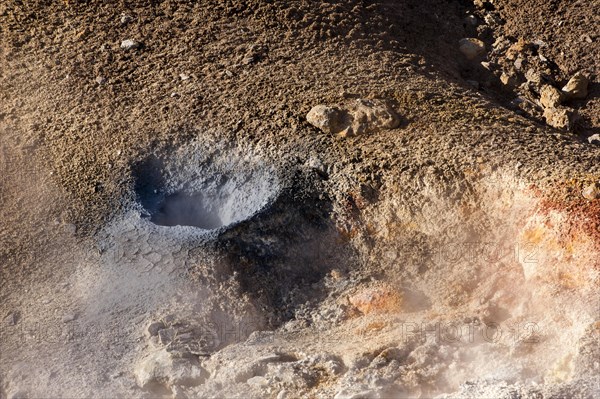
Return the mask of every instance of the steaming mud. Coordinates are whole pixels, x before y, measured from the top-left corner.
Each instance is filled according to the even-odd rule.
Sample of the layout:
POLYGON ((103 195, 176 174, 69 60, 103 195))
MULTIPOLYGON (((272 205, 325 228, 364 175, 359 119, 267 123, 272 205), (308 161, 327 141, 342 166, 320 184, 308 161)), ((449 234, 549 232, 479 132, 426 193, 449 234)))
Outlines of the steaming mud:
MULTIPOLYGON (((382 269, 378 278, 354 284, 348 266, 350 257, 341 256, 347 236, 332 229, 330 211, 314 212, 328 206, 314 195, 284 188, 284 179, 260 157, 190 156, 196 146, 134 169, 134 192, 127 211, 115 218, 95 238, 89 250, 71 250, 73 271, 60 288, 72 302, 60 306, 74 320, 55 322, 56 334, 47 332, 31 352, 25 352, 18 367, 13 367, 3 388, 10 393, 85 396, 101 390, 117 395, 171 397, 181 391, 190 397, 234 396, 263 397, 267 389, 310 395, 318 387, 320 393, 333 397, 506 397, 593 390, 591 376, 599 370, 595 349, 598 317, 595 290, 598 284, 597 258, 600 256, 593 233, 579 228, 569 211, 547 207, 531 188, 510 174, 500 173, 473 184, 473 195, 459 201, 448 198, 445 181, 427 180, 421 189, 403 195, 416 196, 421 206, 409 212, 392 199, 403 197, 392 189, 364 214, 373 225, 377 245, 366 249, 360 234, 350 239, 366 267, 382 269), (162 325, 162 334, 151 335, 149 325, 162 325), (104 355, 107 347, 121 354, 117 359, 104 355), (76 359, 56 367, 54 359, 76 359), (35 365, 26 353, 37 354, 35 365)), ((19 326, 30 335, 40 336, 25 318, 19 326)), ((302 177, 309 181, 319 175, 309 173, 302 177)))

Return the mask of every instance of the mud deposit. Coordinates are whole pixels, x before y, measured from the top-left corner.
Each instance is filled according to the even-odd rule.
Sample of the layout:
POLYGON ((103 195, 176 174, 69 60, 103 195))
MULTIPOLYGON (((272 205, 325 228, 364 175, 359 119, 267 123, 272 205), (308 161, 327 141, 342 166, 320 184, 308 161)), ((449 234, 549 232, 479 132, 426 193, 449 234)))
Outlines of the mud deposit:
POLYGON ((11 1, 0 2, 0 398, 372 398, 591 398, 600 396, 600 108, 598 11, 594 1, 491 0, 307 1, 129 1, 116 4, 99 1, 11 1))

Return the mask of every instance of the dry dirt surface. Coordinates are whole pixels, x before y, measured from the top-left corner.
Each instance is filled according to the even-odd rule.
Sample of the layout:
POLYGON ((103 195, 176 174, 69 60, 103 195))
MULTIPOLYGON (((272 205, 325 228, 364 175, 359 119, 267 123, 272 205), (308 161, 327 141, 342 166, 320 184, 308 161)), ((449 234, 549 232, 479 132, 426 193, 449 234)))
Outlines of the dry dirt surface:
POLYGON ((600 3, 595 0, 571 0, 223 1, 146 1, 7 0, 0 2, 0 398, 188 398, 201 397, 278 398, 591 398, 600 396, 600 86, 600 3))

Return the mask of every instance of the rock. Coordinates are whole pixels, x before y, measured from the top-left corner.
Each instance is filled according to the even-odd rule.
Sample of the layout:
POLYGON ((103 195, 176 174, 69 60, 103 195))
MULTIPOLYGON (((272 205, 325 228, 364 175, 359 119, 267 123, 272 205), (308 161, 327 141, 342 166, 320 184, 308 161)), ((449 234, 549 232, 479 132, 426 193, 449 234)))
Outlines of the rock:
POLYGON ((541 74, 534 69, 530 68, 526 71, 525 75, 525 79, 530 83, 536 84, 536 85, 541 83, 542 79, 542 78, 541 74))
POLYGON ((160 329, 158 332, 159 342, 164 345, 167 345, 173 341, 175 337, 175 331, 172 327, 167 329, 160 329))
POLYGON ((582 73, 583 72, 579 72, 574 75, 562 89, 562 91, 565 95, 567 99, 584 99, 588 94, 588 90, 589 78, 582 73))
POLYGON ((195 338, 194 334, 190 332, 185 332, 187 333, 182 333, 177 335, 177 340, 180 342, 185 342, 193 340, 195 338))
POLYGON ((488 1, 486 0, 474 0, 473 3, 476 7, 484 9, 486 7, 486 3, 488 3, 488 1))
POLYGON ((494 27, 498 25, 501 25, 503 21, 502 20, 499 16, 493 13, 489 13, 485 15, 484 20, 486 24, 492 27, 494 27))
POLYGON ((13 326, 17 324, 18 320, 18 315, 15 311, 11 312, 6 316, 4 320, 7 325, 9 326, 13 326))
POLYGON ((398 127, 400 120, 396 113, 383 101, 379 100, 358 99, 353 103, 343 109, 337 106, 318 105, 312 108, 307 115, 307 121, 324 132, 330 134, 337 134, 342 137, 374 133, 384 129, 392 129, 398 127))
POLYGON ((260 61, 265 57, 268 50, 267 46, 263 46, 255 44, 251 46, 247 52, 243 57, 241 61, 243 65, 248 65, 256 63, 260 61))
POLYGON ((522 53, 529 49, 533 46, 531 43, 527 41, 522 38, 520 38, 517 42, 513 44, 507 49, 506 54, 506 58, 510 60, 514 60, 522 53))
POLYGON ((546 108, 543 115, 545 119, 547 124, 558 129, 565 130, 571 130, 575 119, 575 113, 571 110, 564 107, 560 107, 556 108, 546 108))
POLYGON ((132 21, 133 19, 130 15, 122 13, 120 19, 121 24, 125 25, 126 24, 132 21))
POLYGON ((249 65, 254 63, 258 61, 258 57, 255 55, 250 55, 243 58, 242 63, 244 65, 249 65))
POLYGON ((148 326, 147 331, 151 337, 153 336, 157 336, 160 330, 165 329, 165 324, 161 321, 157 321, 159 322, 154 322, 152 323, 148 326))
POLYGON ((492 46, 497 52, 501 52, 509 48, 511 45, 510 41, 503 36, 499 36, 494 42, 492 46))
POLYGON ((275 335, 273 331, 254 331, 247 337, 246 343, 249 345, 268 344, 273 342, 275 338, 275 335))
POLYGON ((500 80, 502 84, 508 87, 513 87, 517 86, 518 82, 518 80, 516 76, 512 74, 509 74, 503 71, 500 77, 500 80))
POLYGON ((122 41, 120 47, 125 50, 127 51, 137 49, 140 47, 140 44, 137 42, 133 40, 129 39, 122 41))
POLYGON ((483 57, 486 53, 486 49, 485 45, 481 40, 474 38, 464 38, 459 41, 459 49, 461 52, 467 59, 472 60, 483 57))
POLYGON ((329 134, 334 134, 344 129, 347 124, 346 118, 343 111, 337 107, 331 107, 324 105, 317 105, 310 110, 306 117, 308 122, 322 131, 329 134))
POLYGON ((464 23, 468 25, 475 26, 477 26, 479 22, 476 16, 475 16, 471 14, 464 18, 464 23))
POLYGON ((600 145, 600 134, 594 134, 590 136, 587 139, 590 144, 596 144, 600 145))
POLYGON ((137 384, 140 388, 144 388, 155 383, 161 384, 171 389, 172 385, 195 386, 201 384, 206 378, 207 374, 206 371, 192 361, 185 359, 174 359, 164 350, 160 350, 152 353, 138 362, 134 369, 134 373, 137 384))
POLYGON ((69 223, 65 223, 64 226, 65 231, 71 234, 75 234, 77 232, 77 228, 75 224, 69 223))
POLYGON ((383 101, 379 100, 373 100, 357 99, 354 106, 350 107, 349 112, 352 118, 352 123, 349 130, 347 130, 343 136, 354 135, 358 135, 372 133, 386 129, 393 129, 399 126, 400 122, 399 118, 395 112, 383 101))
POLYGON ((561 104, 564 99, 563 93, 554 87, 550 85, 544 85, 540 91, 540 101, 541 105, 545 108, 556 108, 561 104))
POLYGON ((97 84, 101 85, 105 83, 106 81, 106 79, 105 78, 101 76, 97 76, 95 80, 97 84))
POLYGON ((349 302, 363 314, 376 313, 380 313, 400 310, 402 303, 402 295, 396 291, 385 285, 380 285, 378 286, 368 287, 361 290, 357 293, 349 297, 349 302))
POLYGON ((524 62, 523 58, 519 57, 514 62, 514 66, 517 70, 521 70, 523 66, 523 62, 524 62))
POLYGON ((77 317, 78 316, 74 313, 69 313, 71 314, 67 314, 62 317, 62 322, 64 323, 68 323, 74 321, 77 317))
POLYGON ((594 200, 600 198, 600 184, 596 182, 589 185, 583 189, 582 194, 583 197, 589 200, 594 200))

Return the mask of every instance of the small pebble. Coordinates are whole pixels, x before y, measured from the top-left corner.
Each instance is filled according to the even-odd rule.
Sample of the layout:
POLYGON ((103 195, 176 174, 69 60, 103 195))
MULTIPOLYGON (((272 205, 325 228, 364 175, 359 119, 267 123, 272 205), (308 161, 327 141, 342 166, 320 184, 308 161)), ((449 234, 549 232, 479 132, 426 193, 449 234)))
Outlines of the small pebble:
POLYGON ((587 139, 590 144, 595 144, 600 145, 600 134, 594 134, 590 136, 587 139))
POLYGON ((129 50, 138 49, 140 45, 139 43, 133 40, 129 39, 125 40, 123 40, 120 47, 125 50, 129 50))
POLYGON ((132 21, 134 19, 129 15, 125 14, 121 14, 120 20, 121 24, 125 25, 126 24, 132 21))
POLYGON ((68 314, 67 314, 62 317, 62 322, 64 323, 68 323, 74 321, 76 318, 77 317, 76 314, 72 313, 68 314))
POLYGON ((6 316, 5 321, 7 325, 12 326, 16 325, 17 321, 18 321, 18 317, 16 313, 17 312, 11 312, 6 316))
POLYGON ((582 194, 583 197, 589 200, 594 200, 600 198, 600 184, 598 183, 592 183, 583 189, 582 194))

